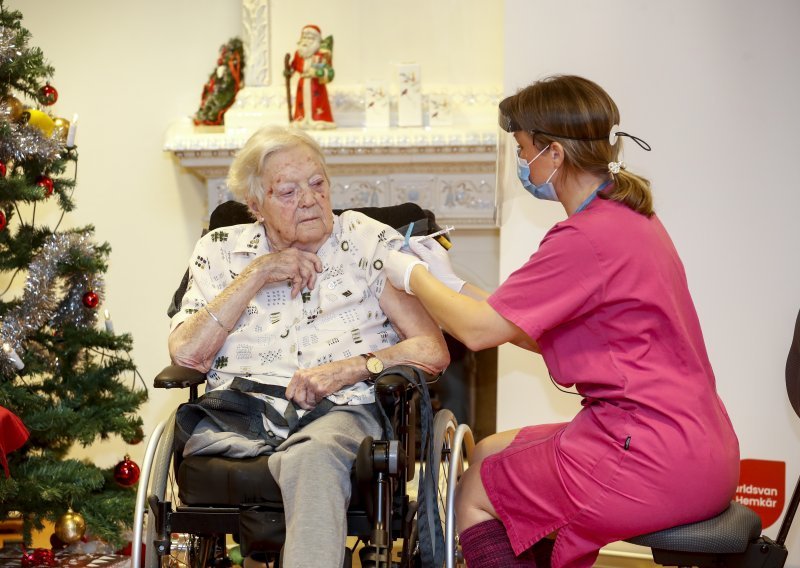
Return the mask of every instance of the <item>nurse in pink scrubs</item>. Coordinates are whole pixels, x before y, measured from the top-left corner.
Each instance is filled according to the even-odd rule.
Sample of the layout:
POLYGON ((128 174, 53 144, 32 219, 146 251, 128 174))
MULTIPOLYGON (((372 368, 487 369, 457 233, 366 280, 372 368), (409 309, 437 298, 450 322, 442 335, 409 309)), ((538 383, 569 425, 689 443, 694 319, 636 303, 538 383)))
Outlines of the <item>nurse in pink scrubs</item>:
POLYGON ((480 442, 458 490, 457 519, 463 553, 469 567, 532 566, 540 552, 552 547, 552 567, 591 567, 600 548, 610 542, 710 517, 725 509, 734 493, 739 471, 739 444, 715 385, 715 380, 681 260, 669 236, 654 211, 649 181, 627 170, 619 157, 624 136, 650 151, 645 141, 619 130, 620 116, 616 104, 599 85, 578 76, 554 76, 533 84, 500 103, 500 124, 518 143, 518 172, 521 185, 536 198, 561 202, 568 218, 552 227, 528 260, 490 295, 454 275, 444 249, 432 240, 410 243, 415 256, 396 252, 386 264, 392 284, 416 295, 443 328, 474 351, 509 342, 541 354, 556 384, 575 387, 582 397, 582 409, 571 422, 533 426, 495 434, 480 442), (556 533, 555 541, 542 539, 556 533))

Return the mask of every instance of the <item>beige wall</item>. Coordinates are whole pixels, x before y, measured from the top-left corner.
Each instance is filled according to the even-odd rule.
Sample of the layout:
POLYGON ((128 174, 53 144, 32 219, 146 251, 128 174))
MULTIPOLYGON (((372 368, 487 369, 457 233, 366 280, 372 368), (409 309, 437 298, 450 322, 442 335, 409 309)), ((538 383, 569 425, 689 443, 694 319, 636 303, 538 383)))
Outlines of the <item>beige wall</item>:
MULTIPOLYGON (((502 81, 502 3, 482 0, 406 0, 402 2, 377 2, 373 0, 271 0, 273 69, 282 69, 284 53, 293 51, 301 28, 309 23, 318 25, 324 35, 333 34, 336 77, 332 88, 339 84, 359 84, 366 80, 391 81, 393 64, 403 62, 421 63, 423 87, 430 83, 463 85, 486 84, 499 85, 502 81)), ((282 83, 281 74, 273 72, 272 82, 282 83)))

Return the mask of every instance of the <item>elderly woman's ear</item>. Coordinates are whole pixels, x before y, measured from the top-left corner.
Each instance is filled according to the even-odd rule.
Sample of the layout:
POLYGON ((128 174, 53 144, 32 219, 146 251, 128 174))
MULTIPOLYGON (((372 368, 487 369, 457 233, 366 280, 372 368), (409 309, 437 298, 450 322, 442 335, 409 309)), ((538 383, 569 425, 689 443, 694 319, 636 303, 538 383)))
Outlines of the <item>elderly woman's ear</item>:
POLYGON ((259 209, 258 205, 254 199, 247 199, 247 205, 251 213, 256 220, 260 223, 264 223, 264 218, 259 209))

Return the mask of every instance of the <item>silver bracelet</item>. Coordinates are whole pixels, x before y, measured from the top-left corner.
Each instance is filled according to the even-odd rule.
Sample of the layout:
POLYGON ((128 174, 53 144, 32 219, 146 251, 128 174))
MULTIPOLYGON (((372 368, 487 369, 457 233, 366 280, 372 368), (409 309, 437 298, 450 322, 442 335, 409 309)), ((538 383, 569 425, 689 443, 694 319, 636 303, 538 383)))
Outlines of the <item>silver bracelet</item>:
POLYGON ((230 333, 231 332, 233 328, 227 329, 224 325, 220 320, 208 307, 209 306, 204 306, 205 310, 212 319, 224 330, 228 333, 230 333))

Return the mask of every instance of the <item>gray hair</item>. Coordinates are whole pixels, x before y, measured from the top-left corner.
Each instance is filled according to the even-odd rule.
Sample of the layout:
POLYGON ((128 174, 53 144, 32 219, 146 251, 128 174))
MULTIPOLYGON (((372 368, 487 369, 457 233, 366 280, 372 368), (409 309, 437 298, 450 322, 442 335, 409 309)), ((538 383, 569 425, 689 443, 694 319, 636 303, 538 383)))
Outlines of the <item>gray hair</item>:
POLYGON ((253 200, 261 206, 265 193, 265 189, 261 183, 270 156, 283 150, 305 145, 314 152, 318 159, 329 182, 330 178, 322 149, 312 137, 298 128, 270 125, 261 128, 252 135, 237 153, 229 170, 226 183, 229 190, 238 201, 248 204, 253 200))

